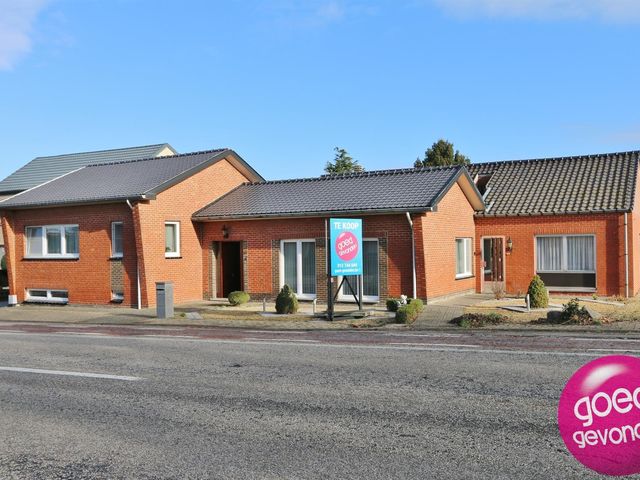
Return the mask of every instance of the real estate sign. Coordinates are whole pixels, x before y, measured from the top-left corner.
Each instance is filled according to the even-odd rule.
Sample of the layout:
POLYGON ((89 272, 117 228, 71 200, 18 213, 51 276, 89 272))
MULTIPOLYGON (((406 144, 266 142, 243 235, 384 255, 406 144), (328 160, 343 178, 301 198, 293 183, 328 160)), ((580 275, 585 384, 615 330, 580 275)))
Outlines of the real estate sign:
POLYGON ((331 273, 332 276, 356 275, 363 275, 362 242, 362 219, 330 219, 331 273))

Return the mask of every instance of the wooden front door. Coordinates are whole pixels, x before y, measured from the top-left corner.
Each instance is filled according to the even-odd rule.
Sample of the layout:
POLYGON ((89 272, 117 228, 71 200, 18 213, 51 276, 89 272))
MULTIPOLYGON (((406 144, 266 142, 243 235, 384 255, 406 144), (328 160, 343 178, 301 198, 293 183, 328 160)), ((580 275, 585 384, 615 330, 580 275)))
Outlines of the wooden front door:
POLYGON ((505 279, 504 264, 504 239, 501 237, 488 237, 483 239, 483 285, 482 292, 492 292, 497 283, 504 283, 505 279))

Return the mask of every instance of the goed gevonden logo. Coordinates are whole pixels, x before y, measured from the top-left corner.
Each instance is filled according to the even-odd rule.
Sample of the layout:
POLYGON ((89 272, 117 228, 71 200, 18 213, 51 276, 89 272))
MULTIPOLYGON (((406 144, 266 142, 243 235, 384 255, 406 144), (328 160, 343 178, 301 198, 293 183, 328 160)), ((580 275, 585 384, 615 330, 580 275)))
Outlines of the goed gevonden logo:
POLYGON ((356 256, 358 252, 359 245, 356 236, 351 232, 342 232, 337 238, 335 244, 335 250, 339 258, 344 261, 349 261, 353 260, 356 256))
POLYGON ((602 357, 583 366, 571 377, 561 395, 558 411, 558 422, 561 435, 568 449, 578 461, 589 468, 603 474, 620 476, 640 473, 640 358, 618 355, 602 357))

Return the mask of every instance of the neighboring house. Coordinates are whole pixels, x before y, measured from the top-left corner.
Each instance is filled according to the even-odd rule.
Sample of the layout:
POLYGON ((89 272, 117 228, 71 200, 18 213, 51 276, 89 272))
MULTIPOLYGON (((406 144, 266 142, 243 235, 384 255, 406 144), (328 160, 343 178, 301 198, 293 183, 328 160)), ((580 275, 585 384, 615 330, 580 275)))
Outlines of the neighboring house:
MULTIPOLYGON (((168 143, 89 152, 43 157, 37 157, 0 182, 0 202, 18 193, 34 187, 86 165, 106 163, 117 161, 126 161, 170 155, 174 155, 177 153, 168 143)), ((0 259, 4 254, 4 239, 0 230, 0 259)))
MULTIPOLYGON (((206 266, 210 266, 205 275, 210 297, 226 297, 230 291, 242 289, 257 298, 274 298, 285 283, 291 286, 301 300, 327 300, 326 235, 325 220, 331 217, 363 219, 364 302, 377 302, 403 294, 425 298, 435 298, 474 290, 472 247, 475 242, 474 212, 484 210, 484 204, 466 169, 460 166, 438 168, 379 171, 242 185, 194 214, 192 220, 203 223, 201 230, 206 266), (412 260, 415 247, 415 265, 412 260)), ((354 301, 345 286, 338 296, 339 300, 354 301)))
POLYGON ((6 242, 10 292, 16 302, 33 301, 90 304, 120 303, 144 306, 155 305, 155 281, 175 281, 175 301, 180 302, 201 299, 205 290, 203 276, 203 251, 197 226, 191 220, 192 213, 244 182, 258 182, 264 180, 232 150, 221 149, 203 152, 83 166, 53 180, 18 194, 0 204, 2 227, 6 242))
POLYGON ((525 293, 532 277, 537 273, 551 291, 628 296, 640 292, 640 193, 637 188, 639 151, 622 153, 489 163, 471 165, 469 169, 485 199, 486 211, 476 214, 477 291, 489 292, 503 284, 509 293, 525 293))

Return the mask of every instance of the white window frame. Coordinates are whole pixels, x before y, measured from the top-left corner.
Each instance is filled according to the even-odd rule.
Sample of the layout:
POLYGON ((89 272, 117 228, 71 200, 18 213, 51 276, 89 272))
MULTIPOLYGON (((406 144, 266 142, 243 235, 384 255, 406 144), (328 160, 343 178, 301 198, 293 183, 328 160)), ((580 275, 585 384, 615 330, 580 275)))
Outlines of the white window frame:
MULTIPOLYGON (((313 300, 317 298, 317 291, 318 287, 317 280, 317 267, 314 273, 316 288, 316 294, 308 294, 302 293, 303 288, 302 261, 302 243, 314 243, 314 253, 316 250, 316 243, 315 239, 285 239, 280 242, 279 266, 280 278, 280 289, 284 286, 285 282, 284 259, 284 243, 296 243, 296 258, 297 280, 296 291, 297 289, 296 297, 301 300, 313 300)), ((318 260, 316 255, 316 262, 318 260)))
POLYGON ((56 224, 54 225, 29 225, 25 227, 24 240, 25 238, 24 253, 25 251, 24 258, 31 259, 79 259, 80 243, 80 233, 78 224, 56 224), (42 232, 42 249, 40 254, 28 253, 28 229, 40 228, 42 232), (59 229, 61 238, 61 254, 51 254, 47 253, 48 249, 47 236, 46 231, 55 229, 59 229), (78 253, 67 254, 65 228, 78 228, 78 253))
POLYGON ((179 258, 181 255, 181 244, 180 240, 181 232, 180 221, 164 221, 164 227, 165 243, 164 241, 165 249, 165 258, 179 258), (175 232, 176 238, 175 237, 176 252, 166 252, 166 226, 173 225, 175 226, 175 232))
POLYGON ((69 302, 68 297, 68 290, 62 289, 30 288, 26 290, 25 301, 35 303, 51 303, 66 304, 69 302), (52 296, 53 292, 63 292, 67 294, 67 298, 56 297, 52 296), (41 291, 46 292, 46 296, 33 296, 31 292, 35 292, 36 291, 41 291))
POLYGON ((116 221, 111 223, 111 258, 123 258, 124 248, 124 222, 120 221, 116 221), (122 228, 122 251, 118 252, 115 251, 115 229, 116 225, 120 225, 122 228))
POLYGON ((455 279, 462 279, 469 278, 473 277, 474 266, 473 265, 473 237, 456 237, 455 242, 455 248, 454 255, 455 253, 456 272, 455 279), (462 241, 465 245, 464 251, 465 253, 465 264, 468 264, 468 270, 461 273, 457 273, 458 268, 457 247, 458 241, 462 241), (466 246, 468 242, 468 247, 466 246))
MULTIPOLYGON (((378 288, 378 296, 363 295, 362 299, 364 303, 378 303, 380 300, 380 253, 379 238, 363 238, 363 242, 376 242, 377 246, 376 250, 378 259, 378 270, 377 280, 378 288)), ((339 290, 337 299, 338 301, 345 302, 356 303, 356 301, 351 293, 347 294, 343 293, 342 289, 339 290)), ((337 282, 336 286, 339 286, 342 282, 343 276, 337 277, 337 282)), ((359 286, 353 286, 357 293, 359 286)))
POLYGON ((579 274, 584 273, 593 274, 597 274, 597 239, 595 234, 543 234, 543 235, 534 235, 534 266, 536 273, 554 273, 579 274), (589 237, 593 238, 594 246, 594 257, 593 261, 594 265, 594 270, 568 270, 568 249, 567 238, 570 237, 589 237), (547 238, 551 237, 558 237, 562 238, 562 265, 561 270, 538 270, 537 260, 538 254, 537 238, 547 238))

